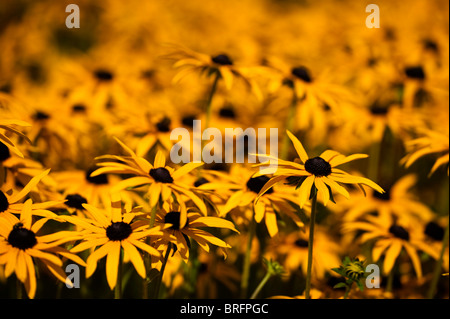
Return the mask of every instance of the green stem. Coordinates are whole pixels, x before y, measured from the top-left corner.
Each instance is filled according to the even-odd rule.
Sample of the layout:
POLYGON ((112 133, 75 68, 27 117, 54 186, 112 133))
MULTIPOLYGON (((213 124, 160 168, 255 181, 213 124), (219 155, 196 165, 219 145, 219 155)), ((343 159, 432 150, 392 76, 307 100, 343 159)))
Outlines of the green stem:
POLYGON ((310 294, 311 284, 311 275, 312 271, 313 255, 314 232, 315 221, 316 217, 317 199, 317 191, 316 191, 312 199, 311 215, 310 224, 310 230, 308 246, 308 254, 307 273, 306 280, 305 295, 305 299, 309 299, 311 298, 310 294))
POLYGON ((346 290, 343 298, 346 299, 347 299, 348 296, 351 289, 353 283, 351 284, 346 286, 346 290))
MULTIPOLYGON (((147 276, 143 279, 142 284, 142 297, 143 299, 147 299, 149 298, 148 291, 149 277, 148 272, 150 271, 151 267, 151 256, 147 253, 144 258, 144 260, 145 268, 147 272, 147 276)), ((149 224, 149 228, 153 228, 155 223, 157 207, 159 205, 155 205, 152 209, 149 224)), ((147 244, 150 244, 150 237, 147 237, 146 240, 147 244)))
POLYGON ((252 218, 250 222, 248 235, 245 255, 244 259, 243 270, 241 281, 241 298, 243 299, 247 298, 249 280, 251 264, 251 254, 252 244, 253 238, 255 233, 256 223, 254 219, 254 214, 253 212, 252 217, 252 218))
POLYGON ((123 249, 121 248, 119 253, 119 257, 118 272, 116 285, 114 289, 114 298, 117 299, 121 299, 122 297, 122 287, 123 267, 123 249))
POLYGON ((161 268, 160 274, 157 281, 157 284, 155 292, 155 299, 158 299, 163 276, 166 266, 170 253, 172 247, 172 243, 170 242, 169 241, 168 246, 166 252, 161 268))
POLYGON ((265 276, 261 281, 251 296, 250 299, 255 299, 261 290, 267 282, 272 276, 272 274, 268 271, 265 276))
POLYGON ((433 299, 436 293, 438 283, 441 276, 443 258, 448 244, 449 242, 449 223, 447 220, 447 224, 443 240, 439 258, 436 263, 432 279, 428 293, 428 299, 433 299))
MULTIPOLYGON (((295 93, 293 93, 293 95, 291 103, 289 107, 287 119, 286 120, 285 129, 290 131, 291 133, 294 128, 295 116, 297 104, 297 98, 295 93)), ((281 151, 280 158, 284 160, 287 160, 288 152, 290 143, 288 135, 284 131, 284 136, 283 138, 281 151)))

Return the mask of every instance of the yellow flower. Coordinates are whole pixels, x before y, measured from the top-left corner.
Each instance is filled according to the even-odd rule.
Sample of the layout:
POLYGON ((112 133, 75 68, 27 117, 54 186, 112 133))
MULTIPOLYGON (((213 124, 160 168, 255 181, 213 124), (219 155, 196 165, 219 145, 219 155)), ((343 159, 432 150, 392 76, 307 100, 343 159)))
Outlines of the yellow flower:
POLYGON ((21 120, 7 119, 1 119, 0 122, 0 138, 0 163, 10 157, 10 151, 23 158, 24 157, 22 153, 6 134, 2 130, 12 133, 14 133, 28 141, 31 145, 31 142, 27 136, 15 128, 14 126, 23 126, 28 127, 32 125, 21 120))
POLYGON ((162 236, 162 227, 157 226, 150 229, 148 227, 148 223, 141 220, 135 220, 136 217, 142 215, 139 207, 122 209, 121 197, 114 193, 111 197, 111 210, 102 210, 88 204, 82 204, 92 218, 90 219, 73 216, 63 216, 66 220, 82 229, 83 241, 71 249, 70 251, 75 253, 94 248, 87 259, 86 276, 88 279, 95 271, 99 260, 106 256, 106 273, 108 285, 112 290, 116 285, 121 252, 123 248, 124 255, 129 259, 140 276, 145 279, 146 272, 143 260, 138 248, 154 256, 160 256, 160 252, 143 242, 142 239, 149 236, 154 237, 162 236))
MULTIPOLYGON (((300 269, 305 276, 307 272, 309 228, 304 232, 295 232, 287 234, 281 234, 269 245, 267 256, 280 261, 287 271, 292 273, 300 269)), ((312 265, 313 269, 312 274, 318 279, 323 279, 327 273, 334 275, 331 271, 331 268, 339 266, 340 262, 340 255, 341 249, 338 243, 327 234, 327 229, 316 225, 314 243, 314 252, 312 265)))
POLYGON ((367 192, 367 196, 363 196, 359 193, 351 193, 351 200, 344 202, 340 202, 336 209, 342 212, 344 221, 354 221, 364 217, 369 214, 375 212, 379 213, 380 215, 385 214, 399 217, 418 218, 424 221, 430 221, 434 215, 433 211, 420 201, 414 195, 411 189, 417 182, 417 176, 413 174, 408 174, 401 178, 396 182, 382 194, 370 189, 367 192))
POLYGON ((283 160, 264 155, 262 155, 270 160, 254 166, 261 166, 270 164, 270 161, 274 161, 278 165, 275 171, 273 167, 262 169, 254 175, 254 177, 266 174, 271 174, 275 175, 264 185, 255 201, 258 201, 264 193, 271 189, 274 185, 287 179, 294 180, 299 190, 299 205, 302 208, 309 198, 317 191, 318 197, 322 199, 324 205, 326 206, 329 201, 333 201, 332 192, 335 191, 349 199, 349 192, 340 184, 357 184, 363 189, 361 185, 365 185, 374 189, 380 193, 384 193, 383 189, 371 180, 363 177, 351 175, 335 167, 354 160, 369 157, 364 154, 354 154, 349 156, 345 156, 333 150, 326 150, 319 157, 309 158, 300 141, 291 133, 286 131, 293 144, 302 164, 283 160))
POLYGON ((177 198, 178 202, 185 202, 182 198, 183 195, 191 199, 203 214, 207 216, 207 209, 205 203, 196 195, 191 191, 189 186, 183 184, 180 180, 182 177, 203 164, 191 162, 175 170, 172 167, 166 166, 166 160, 161 150, 157 152, 153 165, 148 162, 145 158, 137 156, 130 148, 116 138, 117 142, 121 145, 128 154, 128 156, 121 156, 107 155, 96 158, 114 161, 102 162, 97 164, 102 167, 94 171, 90 176, 95 177, 105 173, 126 174, 137 175, 118 182, 112 189, 113 192, 133 187, 148 185, 147 194, 150 198, 150 206, 155 207, 160 198, 165 202, 174 194, 177 198))
POLYGON ((377 262, 384 254, 383 270, 385 274, 389 274, 402 251, 405 250, 407 254, 410 258, 414 269, 418 278, 422 277, 421 261, 418 252, 423 251, 432 257, 437 260, 439 255, 438 251, 427 243, 419 222, 415 219, 399 219, 395 220, 392 215, 381 215, 377 217, 371 216, 367 217, 367 221, 360 221, 344 223, 343 228, 343 233, 359 231, 364 232, 359 239, 361 243, 365 243, 370 240, 376 240, 372 252, 373 261, 377 262))
MULTIPOLYGON (((422 137, 417 138, 410 141, 406 142, 406 146, 408 150, 408 154, 400 162, 405 165, 406 168, 408 168, 415 162, 420 158, 429 154, 439 154, 438 158, 431 169, 429 176, 433 174, 438 168, 444 165, 448 166, 449 160, 449 144, 448 125, 447 128, 447 133, 445 134, 441 132, 430 130, 424 130, 422 133, 422 137)), ((447 166, 447 175, 449 175, 449 169, 447 166)))
POLYGON ((182 70, 177 73, 173 79, 173 83, 179 82, 182 78, 191 73, 196 72, 205 73, 209 76, 215 74, 222 79, 227 90, 231 89, 235 80, 235 78, 242 79, 246 85, 250 88, 253 94, 260 100, 262 100, 262 94, 258 86, 252 76, 254 73, 251 68, 242 67, 236 66, 230 57, 226 54, 220 54, 212 56, 194 51, 185 47, 179 46, 177 50, 170 55, 175 57, 179 57, 177 62, 174 64, 174 68, 182 68, 182 70))
POLYGON ((30 199, 23 204, 19 219, 13 215, 9 216, 8 218, 0 217, 0 264, 5 265, 5 276, 8 277, 14 272, 19 280, 24 284, 29 298, 34 298, 37 286, 35 265, 33 259, 39 259, 46 268, 61 281, 66 283, 66 274, 61 267, 63 264, 57 254, 76 262, 81 265, 86 265, 82 259, 63 248, 57 246, 69 241, 80 239, 80 235, 76 232, 62 231, 42 236, 37 236, 37 233, 49 218, 41 218, 33 223, 32 200, 30 199))
POLYGON ((168 241, 173 242, 177 248, 176 249, 186 263, 189 257, 190 242, 190 238, 196 241, 205 251, 209 252, 209 243, 224 248, 230 248, 230 245, 201 228, 206 227, 211 227, 223 229, 227 229, 238 232, 234 227, 233 223, 223 218, 207 216, 207 217, 201 215, 194 211, 190 211, 183 205, 176 205, 173 203, 164 202, 162 210, 161 208, 157 213, 155 221, 155 225, 160 225, 161 227, 170 226, 162 231, 170 237, 168 238, 163 238, 159 241, 163 244, 168 241), (182 216, 187 216, 183 224, 182 216))
POLYGON ((278 232, 278 228, 277 213, 288 217, 294 221, 299 228, 305 226, 299 217, 295 208, 289 203, 294 203, 298 205, 298 197, 294 195, 291 188, 283 188, 280 184, 278 187, 269 189, 260 199, 256 204, 255 201, 259 193, 269 179, 267 176, 262 176, 252 177, 253 172, 237 166, 233 166, 227 181, 220 183, 207 183, 200 186, 199 189, 208 190, 216 190, 221 193, 225 188, 233 192, 227 201, 220 210, 220 216, 224 217, 235 208, 248 209, 252 210, 256 222, 259 223, 264 219, 268 232, 271 237, 275 236, 278 232))
MULTIPOLYGON (((24 198, 30 193, 41 180, 43 178, 48 174, 50 170, 48 169, 36 176, 31 179, 22 189, 18 191, 11 189, 6 189, 6 183, 0 190, 0 215, 7 219, 16 218, 11 214, 19 214, 23 209, 24 204, 20 201, 24 198)), ((49 202, 37 203, 32 203, 31 206, 34 215, 51 218, 55 218, 58 216, 46 209, 52 207, 62 203, 57 201, 47 201, 49 202)))

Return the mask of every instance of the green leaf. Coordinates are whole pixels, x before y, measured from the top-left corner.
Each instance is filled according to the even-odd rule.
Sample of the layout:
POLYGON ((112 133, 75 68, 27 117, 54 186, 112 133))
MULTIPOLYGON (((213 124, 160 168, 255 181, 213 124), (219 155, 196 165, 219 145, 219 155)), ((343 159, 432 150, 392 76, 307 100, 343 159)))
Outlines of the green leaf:
POLYGON ((343 282, 337 284, 332 288, 336 289, 345 288, 347 287, 347 284, 343 282))
POLYGON ((359 281, 355 281, 356 284, 360 290, 361 292, 362 290, 363 292, 364 288, 363 284, 359 281))

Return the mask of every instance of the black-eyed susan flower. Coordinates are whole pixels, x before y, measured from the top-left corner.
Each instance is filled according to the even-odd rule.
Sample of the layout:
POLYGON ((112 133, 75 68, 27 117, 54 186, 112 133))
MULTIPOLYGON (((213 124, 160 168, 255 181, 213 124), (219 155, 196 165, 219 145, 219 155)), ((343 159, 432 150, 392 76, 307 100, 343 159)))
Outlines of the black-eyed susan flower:
POLYGON ((166 201, 172 196, 172 194, 176 196, 179 202, 184 202, 183 195, 192 201, 206 217, 207 211, 205 203, 196 195, 191 191, 189 186, 179 181, 182 177, 203 164, 199 163, 191 162, 177 169, 171 167, 166 165, 166 159, 162 151, 158 151, 154 160, 153 165, 144 158, 138 156, 132 150, 119 140, 116 139, 126 152, 128 156, 105 155, 98 158, 104 160, 112 160, 114 161, 100 162, 97 164, 102 167, 97 169, 91 174, 91 178, 107 173, 136 175, 123 180, 114 185, 111 191, 116 191, 139 186, 148 186, 146 193, 149 198, 151 208, 155 207, 159 200, 166 201))
MULTIPOLYGON (((368 156, 364 154, 355 154, 348 156, 343 155, 336 151, 330 150, 324 151, 320 156, 309 158, 301 142, 291 133, 286 131, 293 144, 302 164, 266 157, 277 162, 277 168, 268 168, 262 169, 253 176, 272 173, 274 177, 269 180, 260 191, 256 201, 258 201, 262 195, 268 191, 276 184, 290 178, 292 180, 297 177, 296 186, 299 191, 299 204, 302 208, 307 200, 313 196, 316 191, 325 206, 332 198, 334 191, 349 199, 349 193, 341 184, 353 184, 369 186, 380 193, 384 193, 384 190, 374 182, 366 178, 349 174, 342 170, 335 167, 357 159, 367 158, 368 156)), ((255 166, 261 166, 268 165, 269 162, 258 164, 255 166)))
POLYGON ((178 204, 165 202, 160 210, 158 210, 155 221, 155 225, 159 225, 164 228, 164 225, 170 226, 162 231, 176 240, 164 237, 158 241, 170 241, 176 246, 177 250, 186 263, 189 257, 190 239, 195 240, 201 248, 208 252, 210 251, 209 243, 222 248, 230 248, 230 245, 208 232, 202 229, 210 227, 222 229, 227 229, 238 232, 233 223, 223 218, 200 215, 197 211, 178 204), (185 221, 183 221, 183 216, 186 216, 185 221))
MULTIPOLYGON (((38 175, 32 178, 23 188, 19 189, 6 189, 7 184, 3 185, 3 186, 0 190, 0 216, 4 216, 6 218, 14 218, 11 214, 20 214, 23 208, 23 200, 29 193, 33 191, 36 186, 51 170, 45 170, 38 175)), ((62 203, 57 201, 47 201, 49 202, 36 203, 32 203, 31 207, 33 211, 33 215, 52 218, 58 217, 52 212, 47 209, 62 203)))
MULTIPOLYGON (((299 271, 304 275, 307 275, 308 254, 309 228, 304 232, 294 232, 281 234, 270 243, 266 255, 268 257, 279 260, 287 271, 292 274, 299 271)), ((326 275, 330 273, 331 268, 336 267, 340 264, 340 256, 342 249, 339 244, 328 234, 326 227, 320 226, 315 229, 313 264, 313 280, 323 280, 326 275)))
POLYGON ((225 189, 232 191, 231 195, 226 202, 220 209, 220 216, 224 217, 234 209, 239 208, 244 210, 248 209, 251 210, 254 218, 257 223, 264 221, 270 236, 273 237, 278 233, 278 227, 277 214, 284 215, 291 219, 300 228, 304 226, 295 209, 291 204, 298 204, 298 196, 295 195, 291 187, 284 187, 282 185, 269 189, 256 203, 254 202, 261 190, 270 179, 270 178, 264 175, 252 177, 254 172, 244 168, 245 167, 233 166, 227 179, 221 183, 207 183, 199 186, 199 189, 208 190, 212 190, 217 189, 218 191, 225 189))
POLYGON ((0 214, 0 264, 5 265, 5 276, 8 277, 14 272, 16 276, 24 285, 28 296, 31 300, 35 296, 37 285, 35 263, 35 259, 42 261, 42 265, 46 268, 57 278, 66 284, 67 275, 62 268, 63 263, 58 255, 69 259, 81 265, 85 265, 84 261, 79 257, 58 246, 64 243, 82 238, 79 233, 67 231, 61 231, 42 236, 36 234, 50 218, 42 218, 33 222, 32 201, 30 198, 23 205, 18 219, 14 214, 7 218, 0 214))
POLYGON ((384 274, 389 274, 393 269, 396 262, 400 257, 403 250, 410 258, 413 267, 418 278, 423 277, 419 252, 425 252, 434 259, 438 259, 438 251, 436 250, 426 242, 420 222, 415 219, 394 219, 392 215, 382 215, 378 216, 371 216, 367 217, 367 221, 359 221, 344 223, 343 228, 343 233, 359 231, 363 232, 359 240, 360 244, 371 240, 375 241, 372 251, 372 257, 374 262, 378 262, 384 254, 383 269, 384 274))
POLYGON ((391 215, 404 218, 406 217, 413 218, 417 218, 424 221, 429 221, 433 219, 434 213, 429 207, 420 201, 414 193, 412 189, 417 183, 417 176, 413 174, 409 174, 404 176, 397 181, 390 187, 385 189, 385 193, 380 193, 372 189, 368 189, 365 196, 359 192, 350 192, 351 196, 350 200, 346 201, 341 201, 334 208, 342 213, 344 221, 354 221, 364 217, 369 214, 373 213, 377 213, 381 215, 391 215))
MULTIPOLYGON (((421 157, 431 154, 438 154, 438 157, 430 171, 429 175, 431 175, 440 167, 449 163, 449 144, 448 125, 446 134, 432 130, 424 130, 421 137, 405 142, 408 153, 400 162, 408 168, 421 157)), ((449 173, 449 169, 447 166, 447 176, 449 173)))
MULTIPOLYGON (((122 180, 118 177, 110 174, 102 174, 91 177, 91 173, 95 171, 97 167, 93 166, 85 170, 66 170, 53 173, 52 176, 56 183, 56 189, 62 193, 62 199, 67 201, 68 207, 82 209, 81 203, 76 204, 74 196, 79 196, 78 199, 91 205, 96 206, 102 205, 105 206, 110 203, 110 192, 112 187, 122 180)), ((131 192, 123 191, 121 193, 124 202, 133 202, 138 201, 137 197, 131 192)))
POLYGON ((147 223, 134 218, 142 214, 139 207, 123 209, 121 200, 119 195, 113 194, 111 200, 111 209, 100 209, 88 204, 82 204, 91 218, 85 218, 74 216, 64 216, 66 220, 80 228, 83 236, 83 241, 70 250, 74 254, 91 248, 89 256, 86 261, 86 277, 89 278, 96 270, 98 261, 106 256, 106 275, 108 284, 111 290, 116 286, 121 258, 121 253, 132 263, 137 272, 142 278, 146 278, 146 269, 139 249, 151 255, 159 257, 161 253, 141 240, 147 237, 157 237, 162 235, 160 226, 149 228, 147 223))
POLYGON ((31 144, 30 139, 23 133, 14 127, 15 126, 28 127, 32 125, 27 122, 13 119, 1 119, 0 122, 0 163, 10 157, 10 151, 21 157, 24 157, 21 151, 17 147, 13 141, 12 141, 5 132, 14 133, 20 137, 24 138, 26 140, 31 144))
POLYGON ((182 68, 175 76, 172 83, 176 83, 181 79, 187 75, 194 72, 205 73, 209 76, 214 75, 216 76, 214 86, 217 85, 217 80, 222 79, 227 89, 231 89, 236 78, 241 79, 248 85, 257 98, 262 99, 262 94, 256 82, 252 77, 252 69, 244 67, 236 66, 228 54, 220 54, 212 56, 194 51, 185 47, 178 47, 178 49, 169 55, 174 57, 178 57, 178 61, 174 63, 174 68, 182 68))

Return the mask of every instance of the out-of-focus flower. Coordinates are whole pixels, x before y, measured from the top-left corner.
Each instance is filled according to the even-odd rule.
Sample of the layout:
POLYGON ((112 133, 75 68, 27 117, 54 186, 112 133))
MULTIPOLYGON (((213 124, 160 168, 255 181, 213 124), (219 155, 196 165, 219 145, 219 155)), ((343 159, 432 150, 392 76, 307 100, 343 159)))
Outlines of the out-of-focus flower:
MULTIPOLYGON (((232 222, 225 219, 217 217, 203 216, 194 211, 190 212, 182 211, 188 209, 183 205, 177 205, 174 203, 165 202, 162 208, 157 213, 155 221, 155 225, 171 225, 163 231, 166 235, 171 235, 171 238, 161 238, 162 244, 167 241, 171 241, 177 247, 176 249, 186 263, 189 257, 190 242, 190 238, 196 241, 205 251, 209 252, 209 243, 224 248, 231 248, 227 243, 201 228, 208 227, 212 227, 222 229, 227 229, 238 232, 232 222), (182 215, 186 216, 186 221, 182 224, 182 215)), ((160 244, 157 240, 156 244, 160 244)))
POLYGON ((418 221, 414 219, 399 219, 395 220, 392 215, 381 215, 376 217, 372 216, 368 216, 366 221, 358 221, 345 223, 343 226, 343 232, 349 232, 362 231, 363 233, 359 239, 362 244, 370 240, 375 240, 375 244, 372 250, 372 258, 375 263, 384 255, 383 270, 384 274, 389 274, 392 270, 402 251, 405 250, 407 255, 410 257, 413 267, 418 278, 422 278, 422 268, 419 255, 420 250, 424 252, 433 258, 438 260, 438 251, 434 249, 424 240, 424 236, 418 221))
MULTIPOLYGON (((408 141, 405 143, 408 150, 408 154, 400 162, 408 168, 421 157, 431 154, 438 154, 439 156, 430 171, 429 175, 431 175, 440 167, 445 165, 449 163, 449 136, 447 130, 447 134, 431 130, 426 130, 422 132, 422 137, 408 141)), ((447 176, 449 173, 449 169, 447 166, 447 176)))

